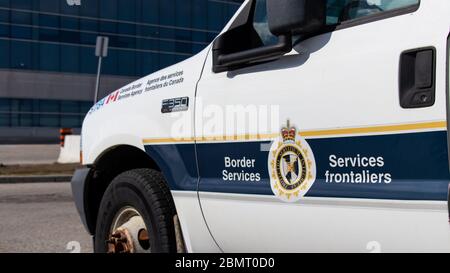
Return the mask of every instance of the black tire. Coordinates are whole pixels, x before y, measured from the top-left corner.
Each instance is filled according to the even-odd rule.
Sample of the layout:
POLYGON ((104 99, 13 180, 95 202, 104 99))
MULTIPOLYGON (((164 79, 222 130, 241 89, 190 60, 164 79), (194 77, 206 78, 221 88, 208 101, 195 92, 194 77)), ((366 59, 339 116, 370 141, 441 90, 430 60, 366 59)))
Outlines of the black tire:
POLYGON ((137 169, 125 172, 117 176, 108 187, 102 199, 99 210, 97 220, 94 244, 94 251, 97 253, 104 253, 108 250, 106 241, 110 235, 110 231, 113 220, 117 213, 123 208, 127 206, 131 206, 137 210, 143 218, 149 234, 150 240, 151 252, 156 253, 165 253, 176 252, 176 242, 173 218, 176 212, 170 191, 166 185, 164 178, 160 172, 149 169, 137 169))

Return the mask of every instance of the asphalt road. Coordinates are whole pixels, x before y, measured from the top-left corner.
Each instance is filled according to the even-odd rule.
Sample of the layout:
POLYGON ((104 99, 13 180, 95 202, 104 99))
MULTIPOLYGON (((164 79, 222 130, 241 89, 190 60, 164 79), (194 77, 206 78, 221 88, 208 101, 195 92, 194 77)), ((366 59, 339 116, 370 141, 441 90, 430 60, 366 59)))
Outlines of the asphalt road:
POLYGON ((0 184, 0 253, 60 253, 83 252, 92 252, 92 244, 91 239, 82 225, 74 204, 72 198, 70 183, 44 183, 40 184, 0 184))

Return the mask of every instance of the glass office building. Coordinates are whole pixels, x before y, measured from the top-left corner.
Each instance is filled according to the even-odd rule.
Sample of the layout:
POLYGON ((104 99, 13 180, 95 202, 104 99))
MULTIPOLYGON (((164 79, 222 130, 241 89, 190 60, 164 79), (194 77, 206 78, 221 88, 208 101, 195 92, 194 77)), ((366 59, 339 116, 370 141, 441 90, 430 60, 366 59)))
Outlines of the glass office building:
POLYGON ((0 143, 28 141, 33 142, 56 140, 58 129, 63 127, 76 128, 80 127, 85 114, 92 105, 98 60, 94 53, 97 36, 107 36, 110 40, 109 56, 103 62, 101 92, 102 96, 136 79, 183 60, 197 53, 210 43, 238 8, 243 0, 0 0, 0 143))

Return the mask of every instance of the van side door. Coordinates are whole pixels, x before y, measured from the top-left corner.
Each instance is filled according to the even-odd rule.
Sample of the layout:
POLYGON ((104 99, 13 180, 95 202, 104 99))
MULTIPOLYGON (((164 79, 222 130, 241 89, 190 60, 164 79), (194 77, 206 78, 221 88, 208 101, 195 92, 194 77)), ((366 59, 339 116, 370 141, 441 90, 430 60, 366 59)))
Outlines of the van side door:
MULTIPOLYGON (((210 53, 197 91, 196 108, 196 145, 200 177, 199 196, 205 219, 214 238, 224 252, 368 251, 373 244, 385 251, 450 251, 450 232, 446 205, 449 177, 446 123, 445 64, 449 6, 445 1, 409 0, 373 0, 353 1, 327 0, 327 29, 311 37, 296 37, 293 51, 278 59, 219 72, 213 72, 214 52, 210 53)), ((268 31, 265 0, 248 1, 236 20, 252 19, 252 26, 247 35, 235 41, 236 48, 271 44, 277 39, 268 31)))

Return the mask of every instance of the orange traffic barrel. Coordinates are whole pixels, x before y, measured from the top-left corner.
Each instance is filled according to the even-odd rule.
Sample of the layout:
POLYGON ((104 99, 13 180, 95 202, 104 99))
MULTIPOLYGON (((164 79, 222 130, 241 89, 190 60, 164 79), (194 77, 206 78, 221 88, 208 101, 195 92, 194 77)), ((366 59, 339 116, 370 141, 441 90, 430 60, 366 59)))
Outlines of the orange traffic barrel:
POLYGON ((70 128, 61 128, 60 131, 60 143, 61 147, 64 147, 65 143, 65 138, 67 135, 71 135, 73 134, 73 130, 70 128))

